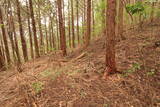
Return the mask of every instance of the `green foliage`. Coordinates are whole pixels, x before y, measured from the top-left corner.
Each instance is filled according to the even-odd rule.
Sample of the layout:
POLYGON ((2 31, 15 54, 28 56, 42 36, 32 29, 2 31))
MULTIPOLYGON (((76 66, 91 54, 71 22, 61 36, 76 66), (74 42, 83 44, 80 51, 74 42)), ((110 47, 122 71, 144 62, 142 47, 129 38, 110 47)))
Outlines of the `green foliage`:
POLYGON ((141 14, 142 16, 145 12, 145 8, 143 3, 141 2, 137 2, 134 4, 127 4, 126 6, 126 10, 127 12, 133 14, 131 15, 137 14, 141 14))
POLYGON ((127 70, 123 71, 124 72, 123 76, 125 76, 125 77, 129 75, 131 73, 137 72, 136 71, 141 69, 141 65, 138 63, 133 63, 131 68, 127 70))
POLYGON ((0 27, 4 26, 4 24, 0 24, 0 27))
POLYGON ((41 76, 46 77, 47 77, 51 75, 51 71, 49 70, 45 70, 45 71, 40 73, 41 76))
POLYGON ((109 105, 107 104, 103 104, 103 107, 109 107, 109 105))
POLYGON ((160 9, 158 12, 157 10, 157 15, 156 15, 159 19, 160 17, 160 9))
POLYGON ((36 93, 38 93, 42 91, 43 87, 43 83, 41 82, 34 82, 32 85, 32 87, 36 93))
POLYGON ((150 76, 154 76, 158 71, 154 69, 153 69, 149 72, 147 72, 147 75, 150 76))
POLYGON ((152 2, 157 2, 157 0, 145 0, 145 2, 154 3, 152 2))

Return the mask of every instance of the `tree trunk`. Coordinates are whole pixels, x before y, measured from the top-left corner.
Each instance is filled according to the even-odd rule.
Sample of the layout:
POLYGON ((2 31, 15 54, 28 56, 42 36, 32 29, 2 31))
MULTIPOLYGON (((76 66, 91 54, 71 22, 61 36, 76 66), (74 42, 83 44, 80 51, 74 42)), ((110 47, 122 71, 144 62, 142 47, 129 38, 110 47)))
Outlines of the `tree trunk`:
POLYGON ((19 29, 21 39, 22 49, 25 62, 28 61, 28 57, 27 48, 26 41, 24 35, 24 31, 23 30, 21 17, 20 4, 19 0, 16 0, 17 4, 17 13, 18 17, 19 29))
POLYGON ((49 45, 48 36, 47 23, 47 19, 45 17, 45 27, 46 39, 46 49, 48 53, 49 51, 49 45))
POLYGON ((53 26, 53 18, 51 16, 51 31, 52 43, 52 47, 55 49, 56 48, 55 41, 54 31, 53 26))
POLYGON ((3 39, 4 43, 6 56, 8 64, 12 63, 11 62, 9 49, 8 44, 6 33, 4 26, 3 20, 3 16, 1 6, 0 8, 0 24, 1 26, 3 39))
POLYGON ((14 47, 16 54, 18 62, 19 63, 21 63, 21 60, 19 50, 18 44, 16 31, 15 30, 15 26, 13 18, 12 9, 10 2, 11 1, 7 1, 9 2, 10 13, 11 23, 11 28, 13 33, 13 37, 10 39, 13 39, 13 43, 15 46, 14 47))
POLYGON ((69 46, 71 49, 71 24, 70 21, 71 23, 70 18, 71 20, 70 15, 70 2, 69 1, 71 0, 68 0, 68 32, 69 42, 69 46))
POLYGON ((74 13, 73 8, 74 10, 73 5, 73 0, 71 0, 71 10, 72 22, 72 47, 75 48, 75 38, 74 25, 74 13))
POLYGON ((38 27, 39 25, 38 29, 39 27, 40 39, 40 53, 44 54, 42 53, 44 53, 44 49, 43 45, 44 47, 43 39, 43 35, 41 21, 41 16, 40 5, 40 1, 38 0, 38 27))
POLYGON ((118 26, 117 37, 120 38, 122 37, 123 33, 123 18, 124 6, 122 1, 120 0, 119 1, 119 7, 118 11, 119 9, 118 14, 118 26))
POLYGON ((86 31, 86 0, 83 0, 84 3, 83 8, 83 16, 82 20, 83 18, 82 24, 83 22, 83 31, 82 29, 83 35, 83 42, 85 45, 85 41, 86 31))
POLYGON ((36 58, 40 57, 39 50, 38 42, 37 38, 37 34, 35 21, 33 7, 32 0, 29 0, 30 11, 32 22, 32 27, 34 35, 34 42, 35 46, 34 44, 35 48, 35 56, 36 58))
POLYGON ((85 36, 85 47, 86 47, 90 44, 91 32, 91 0, 87 0, 87 32, 85 36))
POLYGON ((155 5, 154 7, 154 2, 152 2, 152 8, 150 18, 152 24, 154 17, 154 9, 155 5))
POLYGON ((107 30, 106 37, 106 72, 110 74, 111 73, 113 73, 117 71, 116 69, 115 54, 115 24, 116 20, 115 22, 116 14, 116 0, 107 0, 107 13, 106 11, 107 15, 107 26, 108 26, 106 30, 107 30))
POLYGON ((28 12, 29 12, 27 16, 27 20, 28 26, 29 35, 30 47, 31 57, 33 60, 34 56, 33 46, 33 42, 32 35, 31 28, 30 15, 29 8, 27 0, 26 1, 26 7, 28 12))
POLYGON ((5 69, 5 61, 3 57, 2 47, 0 45, 0 71, 6 70, 5 69))
POLYGON ((61 49, 63 53, 63 56, 66 56, 67 55, 66 48, 66 42, 65 31, 65 27, 63 26, 65 26, 63 22, 62 11, 62 1, 61 0, 57 0, 58 10, 59 21, 59 25, 60 39, 60 43, 61 49))
POLYGON ((79 30, 79 0, 75 0, 77 1, 77 7, 76 5, 77 9, 77 33, 78 45, 80 43, 80 39, 79 30))
POLYGON ((95 21, 94 8, 94 1, 92 0, 92 26, 93 38, 95 34, 95 21))
POLYGON ((58 10, 57 12, 58 7, 56 10, 56 18, 55 16, 56 20, 56 32, 57 42, 57 46, 59 50, 60 48, 60 42, 59 35, 59 31, 58 18, 58 14, 57 16, 58 10))
POLYGON ((13 38, 13 30, 12 23, 11 10, 10 12, 11 8, 10 9, 11 5, 10 7, 10 1, 8 1, 7 8, 7 13, 9 14, 6 14, 7 18, 7 23, 8 21, 7 26, 8 26, 7 30, 8 36, 10 40, 12 49, 12 52, 14 61, 15 63, 17 59, 16 56, 15 46, 13 38))

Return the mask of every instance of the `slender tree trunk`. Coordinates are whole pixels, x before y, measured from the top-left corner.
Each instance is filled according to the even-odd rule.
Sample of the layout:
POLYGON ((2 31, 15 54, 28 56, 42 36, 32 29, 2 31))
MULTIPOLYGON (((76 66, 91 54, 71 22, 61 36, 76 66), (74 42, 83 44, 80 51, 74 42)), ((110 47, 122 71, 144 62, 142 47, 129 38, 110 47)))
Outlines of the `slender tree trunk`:
POLYGON ((49 51, 49 45, 48 36, 47 23, 47 19, 45 17, 45 27, 46 39, 46 46, 47 54, 49 51))
POLYGON ((68 0, 68 32, 69 42, 69 46, 71 49, 71 23, 70 18, 71 20, 70 15, 70 2, 69 1, 71 0, 68 0))
POLYGON ((52 46, 52 37, 51 24, 51 18, 50 16, 49 23, 50 21, 49 26, 49 48, 50 50, 48 51, 52 51, 53 47, 52 46))
POLYGON ((53 26, 53 18, 51 16, 51 30, 52 42, 52 47, 55 49, 56 48, 55 41, 54 31, 53 26))
MULTIPOLYGON (((102 18, 102 28, 103 30, 102 31, 105 31, 106 25, 106 17, 105 19, 106 15, 105 17, 106 8, 103 8, 102 12, 101 10, 102 14, 101 12, 102 18)), ((102 0, 103 3, 105 3, 105 0, 102 0)), ((104 33, 105 33, 106 32, 104 32, 104 33)))
MULTIPOLYGON (((1 41, 1 47, 2 55, 4 59, 4 61, 6 61, 6 59, 5 55, 6 57, 5 52, 5 48, 4 43, 2 39, 2 37, 0 43, 1 41)), ((4 62, 4 63, 5 63, 6 62, 4 62)))
POLYGON ((120 0, 119 1, 119 7, 118 11, 119 9, 118 16, 118 29, 117 34, 118 38, 121 37, 122 37, 123 33, 123 18, 124 6, 122 1, 120 0))
POLYGON ((92 0, 92 26, 93 38, 95 34, 95 21, 94 8, 94 1, 92 0))
POLYGON ((41 13, 40 9, 41 11, 40 6, 40 1, 38 0, 38 23, 40 36, 40 53, 44 54, 43 53, 44 49, 43 44, 44 46, 43 39, 43 35, 41 21, 41 13))
POLYGON ((34 35, 34 42, 35 46, 34 44, 35 48, 35 56, 36 58, 40 57, 39 50, 38 42, 37 37, 36 25, 34 15, 33 7, 32 0, 29 0, 30 11, 32 22, 32 27, 34 35))
POLYGON ((153 22, 154 14, 154 9, 155 5, 154 7, 154 1, 152 4, 152 8, 150 17, 151 23, 153 22))
POLYGON ((13 18, 12 9, 10 1, 8 0, 10 11, 10 16, 11 20, 10 18, 11 22, 11 28, 13 33, 13 37, 10 39, 14 39, 12 40, 14 45, 16 45, 14 47, 16 54, 18 62, 19 63, 21 63, 21 60, 19 50, 18 44, 16 31, 15 30, 15 26, 13 18))
POLYGON ((82 30, 83 34, 83 41, 85 45, 85 41, 86 31, 86 21, 85 23, 86 19, 86 0, 83 0, 84 3, 83 8, 83 19, 82 17, 83 21, 82 20, 83 24, 83 32, 82 30))
POLYGON ((3 20, 3 16, 1 6, 0 9, 0 21, 2 33, 4 43, 6 56, 8 64, 12 63, 11 62, 9 49, 8 44, 6 33, 4 26, 3 20))
POLYGON ((74 10, 73 5, 73 0, 71 0, 71 10, 72 22, 72 47, 75 48, 75 36, 74 23, 74 12, 73 8, 74 10))
POLYGON ((27 20, 28 26, 29 35, 30 47, 31 57, 33 60, 34 56, 33 45, 32 33, 31 28, 30 15, 29 8, 27 0, 26 1, 26 7, 28 12, 29 12, 27 16, 27 20))
POLYGON ((28 57, 27 48, 26 41, 24 35, 24 31, 23 30, 21 17, 20 4, 19 0, 16 0, 17 4, 17 13, 18 17, 19 29, 21 40, 22 47, 23 53, 24 58, 25 62, 28 61, 28 57))
POLYGON ((106 72, 110 74, 111 73, 113 73, 117 71, 116 67, 115 56, 115 36, 116 38, 115 33, 115 26, 116 10, 116 0, 107 0, 107 13, 106 11, 107 15, 106 14, 107 18, 107 24, 108 26, 106 30, 107 30, 106 37, 106 72))
POLYGON ((57 16, 58 10, 57 12, 58 7, 57 6, 56 13, 56 33, 57 31, 56 35, 57 39, 57 45, 59 50, 60 48, 60 42, 59 35, 59 31, 58 18, 58 14, 57 16))
POLYGON ((78 45, 80 43, 80 39, 79 30, 79 0, 75 0, 77 1, 77 33, 78 45))
POLYGON ((6 14, 7 18, 8 25, 7 23, 8 29, 7 30, 9 39, 10 39, 12 50, 12 52, 14 61, 15 63, 17 59, 16 56, 15 46, 13 38, 13 33, 12 22, 10 21, 12 21, 10 7, 10 2, 8 1, 7 9, 7 13, 8 13, 10 14, 6 14))
POLYGON ((3 57, 2 47, 0 45, 0 71, 5 70, 5 61, 3 57))
POLYGON ((90 44, 91 32, 91 0, 87 0, 87 32, 85 36, 85 47, 86 47, 90 44))
POLYGON ((57 0, 58 8, 59 24, 59 28, 60 36, 60 42, 62 53, 63 51, 63 56, 66 56, 67 55, 66 48, 66 42, 65 31, 65 27, 63 26, 65 26, 63 22, 62 9, 62 1, 61 0, 57 0))

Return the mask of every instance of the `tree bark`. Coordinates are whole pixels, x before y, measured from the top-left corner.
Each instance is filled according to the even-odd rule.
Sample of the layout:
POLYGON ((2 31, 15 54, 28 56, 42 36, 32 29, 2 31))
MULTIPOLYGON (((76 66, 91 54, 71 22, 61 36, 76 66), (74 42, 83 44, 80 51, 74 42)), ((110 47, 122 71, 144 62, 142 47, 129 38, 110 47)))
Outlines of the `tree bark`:
POLYGON ((87 0, 87 31, 85 37, 85 47, 86 47, 90 44, 91 32, 91 0, 87 0))
POLYGON ((34 42, 35 46, 34 44, 35 48, 35 56, 36 58, 40 57, 39 50, 38 42, 37 37, 36 25, 34 15, 33 7, 32 0, 29 0, 30 11, 32 22, 32 28, 34 35, 34 42))
POLYGON ((40 9, 41 11, 40 6, 40 1, 38 0, 38 27, 39 25, 38 29, 39 27, 40 39, 40 53, 42 53, 43 55, 44 51, 44 47, 42 46, 44 46, 43 39, 43 35, 41 21, 41 13, 40 9))
POLYGON ((69 1, 71 0, 68 0, 68 32, 69 44, 70 49, 71 47, 71 23, 70 18, 71 20, 70 15, 70 2, 69 1))
POLYGON ((27 60, 28 62, 28 57, 27 48, 26 41, 24 35, 24 33, 22 25, 21 15, 20 4, 19 0, 16 0, 17 4, 17 13, 18 17, 19 29, 21 39, 22 49, 25 63, 27 60))
POLYGON ((116 0, 107 0, 107 13, 106 11, 107 15, 106 14, 107 18, 107 27, 106 31, 107 29, 106 38, 106 72, 110 74, 111 73, 113 73, 117 71, 116 67, 115 56, 115 36, 116 38, 115 31, 115 24, 116 20, 115 22, 116 14, 116 0))
POLYGON ((62 1, 61 0, 57 0, 58 8, 59 24, 59 28, 60 36, 60 44, 63 55, 64 56, 68 55, 67 54, 66 49, 66 43, 65 30, 65 26, 63 22, 62 9, 62 1))
POLYGON ((75 36, 74 23, 74 12, 73 8, 74 10, 73 5, 73 0, 71 0, 71 10, 72 22, 72 47, 75 48, 75 36))
POLYGON ((119 9, 118 14, 118 29, 117 34, 118 38, 121 37, 122 37, 123 33, 123 18, 124 6, 122 0, 119 0, 119 7, 118 11, 119 9))
POLYGON ((29 37, 30 47, 31 57, 33 60, 34 56, 33 45, 32 33, 31 28, 30 15, 29 8, 27 0, 26 1, 26 7, 28 12, 29 12, 27 16, 28 29, 29 33, 29 37))
POLYGON ((14 23, 13 16, 12 11, 13 13, 10 1, 8 0, 10 11, 10 17, 11 23, 11 27, 13 34, 13 38, 12 36, 11 41, 13 41, 12 45, 13 43, 15 46, 14 47, 16 54, 18 63, 21 63, 21 61, 19 49, 18 45, 17 36, 15 29, 15 24, 14 23))
POLYGON ((7 63, 10 64, 11 62, 9 49, 8 44, 6 33, 4 26, 3 20, 3 16, 1 6, 0 9, 0 24, 2 32, 3 39, 4 43, 6 56, 7 60, 7 63))
POLYGON ((77 1, 77 7, 76 5, 77 11, 77 33, 78 45, 80 43, 80 39, 79 30, 79 0, 75 0, 77 1))

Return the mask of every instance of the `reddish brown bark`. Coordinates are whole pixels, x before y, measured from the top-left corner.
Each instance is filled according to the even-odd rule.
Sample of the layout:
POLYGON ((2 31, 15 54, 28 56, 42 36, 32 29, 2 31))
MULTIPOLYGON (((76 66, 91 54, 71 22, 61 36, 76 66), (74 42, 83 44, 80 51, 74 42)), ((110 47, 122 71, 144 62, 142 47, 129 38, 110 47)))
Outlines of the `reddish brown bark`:
POLYGON ((107 29, 106 38, 106 72, 111 73, 118 71, 116 69, 115 54, 115 35, 116 37, 115 32, 115 24, 116 20, 115 22, 116 14, 116 0, 107 0, 107 13, 106 11, 107 15, 106 14, 107 18, 107 27, 106 31, 107 29))
POLYGON ((80 39, 79 30, 79 0, 75 0, 77 1, 77 7, 76 5, 77 11, 77 33, 78 45, 80 43, 80 39))
POLYGON ((70 2, 69 1, 71 0, 68 0, 68 32, 69 44, 70 49, 71 47, 71 23, 70 18, 71 20, 70 15, 70 2))
POLYGON ((23 53, 24 61, 28 61, 28 57, 27 48, 26 41, 24 35, 24 33, 22 25, 21 15, 20 4, 19 0, 16 0, 17 4, 17 13, 18 17, 19 29, 21 39, 22 49, 23 53))
POLYGON ((5 61, 3 57, 2 47, 0 45, 0 71, 5 70, 5 61))
POLYGON ((44 54, 42 53, 44 53, 44 49, 43 45, 44 47, 43 38, 42 26, 41 21, 41 14, 40 3, 42 3, 38 0, 38 5, 37 3, 38 7, 38 27, 39 25, 38 29, 39 28, 40 42, 40 53, 44 54))
POLYGON ((16 53, 16 55, 18 63, 21 63, 21 60, 19 50, 18 44, 16 31, 15 30, 15 26, 13 18, 12 10, 10 1, 8 1, 9 6, 10 10, 9 14, 10 14, 11 28, 13 30, 11 30, 13 33, 13 37, 11 36, 12 37, 11 40, 13 43, 12 44, 16 45, 13 47, 16 53))
POLYGON ((58 18, 58 10, 57 12, 58 8, 57 7, 56 12, 56 17, 55 15, 56 21, 56 32, 57 44, 58 49, 60 49, 60 42, 59 35, 59 31, 58 18))
POLYGON ((122 37, 123 31, 123 18, 124 6, 122 0, 119 0, 119 7, 118 11, 119 9, 118 14, 118 32, 117 30, 118 34, 117 32, 118 35, 116 36, 121 37, 122 37))
POLYGON ((72 47, 75 48, 75 36, 74 23, 74 13, 73 4, 73 0, 71 0, 71 10, 72 22, 72 47))
POLYGON ((29 8, 27 0, 26 1, 26 7, 28 12, 29 12, 27 16, 28 29, 29 33, 29 37, 30 47, 31 57, 33 60, 34 56, 33 46, 33 42, 32 35, 31 28, 30 15, 29 8))
POLYGON ((60 39, 60 46, 63 53, 63 56, 66 56, 67 55, 66 48, 66 43, 65 30, 65 26, 63 22, 62 9, 62 1, 61 0, 57 0, 58 10, 59 21, 59 25, 60 39))
POLYGON ((30 11, 32 22, 32 28, 34 35, 34 42, 35 46, 34 44, 35 48, 35 56, 36 58, 40 57, 39 50, 38 42, 37 37, 37 33, 35 20, 34 15, 33 7, 32 0, 29 0, 30 11))
POLYGON ((0 9, 0 22, 2 33, 4 43, 6 56, 8 64, 12 63, 11 62, 9 49, 8 44, 6 33, 4 26, 3 20, 3 16, 1 6, 0 9))
POLYGON ((45 32, 46 36, 45 34, 46 38, 46 51, 49 52, 49 43, 48 36, 47 23, 47 19, 45 17, 45 32))
POLYGON ((91 0, 87 0, 87 31, 85 37, 85 47, 86 47, 90 44, 91 34, 91 0))

